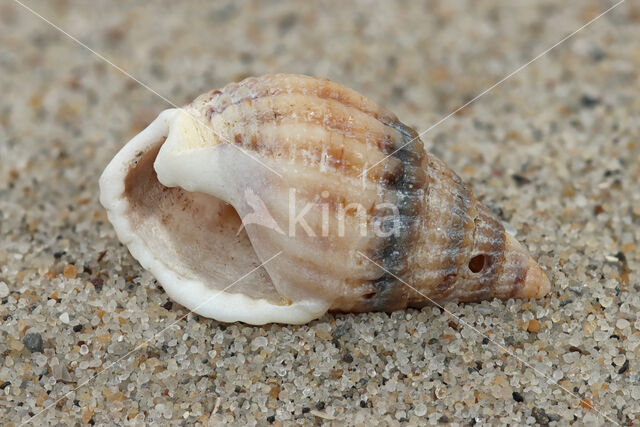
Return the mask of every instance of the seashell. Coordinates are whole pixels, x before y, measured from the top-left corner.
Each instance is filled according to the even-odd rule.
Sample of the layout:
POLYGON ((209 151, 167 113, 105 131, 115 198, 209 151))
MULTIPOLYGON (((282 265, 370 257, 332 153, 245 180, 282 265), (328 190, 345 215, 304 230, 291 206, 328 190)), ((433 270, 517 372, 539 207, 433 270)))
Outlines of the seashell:
POLYGON ((204 94, 183 108, 165 110, 148 127, 126 144, 108 165, 100 180, 101 200, 119 237, 137 260, 157 278, 171 298, 199 314, 225 322, 240 321, 252 324, 275 322, 298 324, 320 317, 329 310, 341 312, 389 311, 448 301, 471 302, 487 299, 534 298, 545 296, 551 286, 544 273, 489 209, 477 201, 468 185, 439 159, 426 151, 416 132, 367 98, 350 89, 327 80, 298 75, 269 75, 250 79, 204 94))

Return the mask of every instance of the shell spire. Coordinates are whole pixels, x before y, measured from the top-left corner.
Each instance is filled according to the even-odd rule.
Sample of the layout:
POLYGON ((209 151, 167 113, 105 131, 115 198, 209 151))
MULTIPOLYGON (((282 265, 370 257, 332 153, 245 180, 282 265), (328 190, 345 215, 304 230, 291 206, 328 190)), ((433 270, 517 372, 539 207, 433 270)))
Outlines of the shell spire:
POLYGON ((223 321, 305 323, 329 311, 357 312, 388 311, 447 301, 471 302, 494 298, 536 298, 544 296, 551 286, 545 274, 490 210, 476 200, 470 188, 445 163, 426 151, 416 132, 361 94, 328 80, 298 75, 280 74, 251 78, 202 95, 182 109, 167 110, 120 151, 101 176, 101 199, 120 239, 127 244, 132 254, 156 276, 171 297, 195 312, 223 321), (251 270, 251 276, 237 280, 251 270))

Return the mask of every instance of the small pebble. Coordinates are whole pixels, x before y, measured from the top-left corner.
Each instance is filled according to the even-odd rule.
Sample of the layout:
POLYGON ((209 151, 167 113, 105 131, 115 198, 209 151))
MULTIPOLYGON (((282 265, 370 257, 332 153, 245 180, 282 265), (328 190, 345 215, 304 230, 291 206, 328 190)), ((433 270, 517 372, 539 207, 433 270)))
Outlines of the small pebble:
POLYGON ((628 370, 629 366, 629 361, 627 358, 624 363, 622 367, 618 370, 618 374, 622 374, 626 372, 628 370))
POLYGON ((529 332, 536 333, 540 331, 541 325, 539 321, 535 319, 533 319, 529 321, 527 329, 529 332))
POLYGON ((346 334, 348 328, 349 327, 344 324, 340 324, 342 325, 337 326, 333 333, 332 332, 332 337, 335 339, 337 339, 341 337, 346 334))
POLYGON ((89 281, 93 284, 97 291, 99 291, 101 290, 103 285, 104 285, 104 280, 100 278, 94 278, 96 279, 92 279, 89 281))
POLYGON ((616 325, 617 328, 622 330, 630 326, 630 322, 625 319, 621 318, 617 320, 616 325))
POLYGON ((427 414, 427 406, 423 403, 419 403, 415 406, 414 410, 414 414, 417 416, 421 417, 427 414))
POLYGON ((267 338, 262 336, 258 336, 251 341, 251 349, 254 351, 262 347, 263 348, 267 346, 268 342, 267 338))
POLYGON ((276 385, 272 387, 269 392, 268 395, 274 399, 277 399, 281 390, 282 389, 278 386, 276 385))
POLYGON ((445 397, 447 393, 447 389, 446 387, 441 385, 437 385, 435 388, 434 394, 437 399, 441 399, 445 397))
POLYGON ((524 401, 524 397, 518 392, 514 391, 512 394, 513 399, 517 402, 522 402, 524 401))
POLYGON ((512 178, 518 186, 522 186, 531 183, 531 180, 521 175, 515 174, 514 175, 513 173, 512 178))
POLYGON ((50 366, 52 376, 57 381, 66 382, 64 383, 69 383, 74 381, 72 377, 69 373, 65 365, 60 363, 54 364, 50 366))
POLYGON ((616 256, 612 255, 606 255, 605 258, 606 261, 613 263, 617 263, 619 260, 616 256))
POLYGON ((589 95, 586 94, 581 97, 581 104, 585 107, 590 108, 594 107, 600 103, 600 99, 596 97, 589 95))
POLYGON ((74 326, 73 327, 73 331, 75 332, 79 332, 83 330, 83 326, 82 324, 78 324, 74 326))
POLYGON ((8 296, 10 292, 8 287, 6 283, 2 281, 0 281, 0 298, 3 298, 8 296))
POLYGON ((600 298, 599 302, 600 304, 603 308, 607 308, 611 306, 613 303, 613 298, 609 296, 605 296, 605 297, 600 298))
POLYGON ((68 324, 70 321, 69 315, 66 311, 59 316, 59 320, 63 323, 68 324))
POLYGON ((67 279, 72 279, 76 278, 77 274, 77 269, 73 264, 72 266, 71 264, 64 267, 63 274, 67 279))
POLYGON ((580 406, 583 408, 588 409, 592 409, 594 408, 593 403, 589 398, 585 398, 580 401, 580 406))
POLYGON ((27 348, 32 352, 42 352, 43 348, 43 341, 41 335, 38 333, 29 333, 24 336, 22 341, 27 348))
POLYGON ((549 417, 546 413, 544 409, 540 408, 534 407, 531 412, 531 414, 535 419, 538 424, 543 425, 548 425, 550 421, 549 417))

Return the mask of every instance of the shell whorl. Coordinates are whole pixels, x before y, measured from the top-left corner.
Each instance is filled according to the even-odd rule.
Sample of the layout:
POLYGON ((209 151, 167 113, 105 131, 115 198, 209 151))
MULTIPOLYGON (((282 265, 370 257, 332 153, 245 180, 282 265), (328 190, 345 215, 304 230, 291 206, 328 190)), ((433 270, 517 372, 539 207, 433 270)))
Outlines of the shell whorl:
POLYGON ((419 306, 425 303, 425 294, 435 301, 452 300, 473 301, 493 297, 506 298, 517 295, 525 280, 528 267, 527 257, 516 257, 514 265, 507 266, 513 279, 512 286, 502 286, 499 279, 505 268, 505 243, 507 238, 503 227, 490 211, 475 199, 470 188, 444 163, 427 152, 415 131, 365 97, 350 89, 327 80, 297 75, 271 75, 245 80, 201 96, 190 105, 207 119, 221 138, 251 152, 283 174, 283 180, 300 189, 307 187, 308 200, 327 189, 334 205, 356 202, 370 206, 383 201, 395 204, 398 209, 394 219, 399 231, 383 239, 372 239, 365 252, 369 258, 385 268, 376 278, 340 277, 348 284, 332 308, 347 311, 393 310, 410 305, 419 306), (474 256, 482 257, 483 267, 477 272, 469 271, 469 263, 474 256), (310 180, 298 171, 303 168, 312 171, 310 180))

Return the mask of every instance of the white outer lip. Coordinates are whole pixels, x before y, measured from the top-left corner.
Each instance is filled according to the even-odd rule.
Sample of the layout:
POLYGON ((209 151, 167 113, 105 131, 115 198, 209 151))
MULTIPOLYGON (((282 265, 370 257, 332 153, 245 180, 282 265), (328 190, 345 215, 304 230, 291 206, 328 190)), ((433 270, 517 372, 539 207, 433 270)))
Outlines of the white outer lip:
MULTIPOLYGON (((137 153, 147 151, 149 147, 168 135, 171 124, 179 112, 178 108, 164 111, 146 128, 132 139, 118 152, 105 169, 99 181, 100 191, 100 202, 104 207, 120 241, 126 245, 133 257, 137 259, 142 266, 153 274, 163 287, 171 299, 200 315, 225 322, 239 321, 256 325, 271 323, 303 324, 321 316, 329 309, 329 304, 321 301, 298 301, 286 306, 276 305, 264 299, 256 299, 244 294, 220 290, 232 283, 221 284, 221 289, 212 288, 206 283, 181 277, 155 256, 146 243, 135 232, 126 214, 131 207, 123 194, 125 190, 125 178, 137 153)), ((250 280, 249 276, 242 280, 250 280)))

